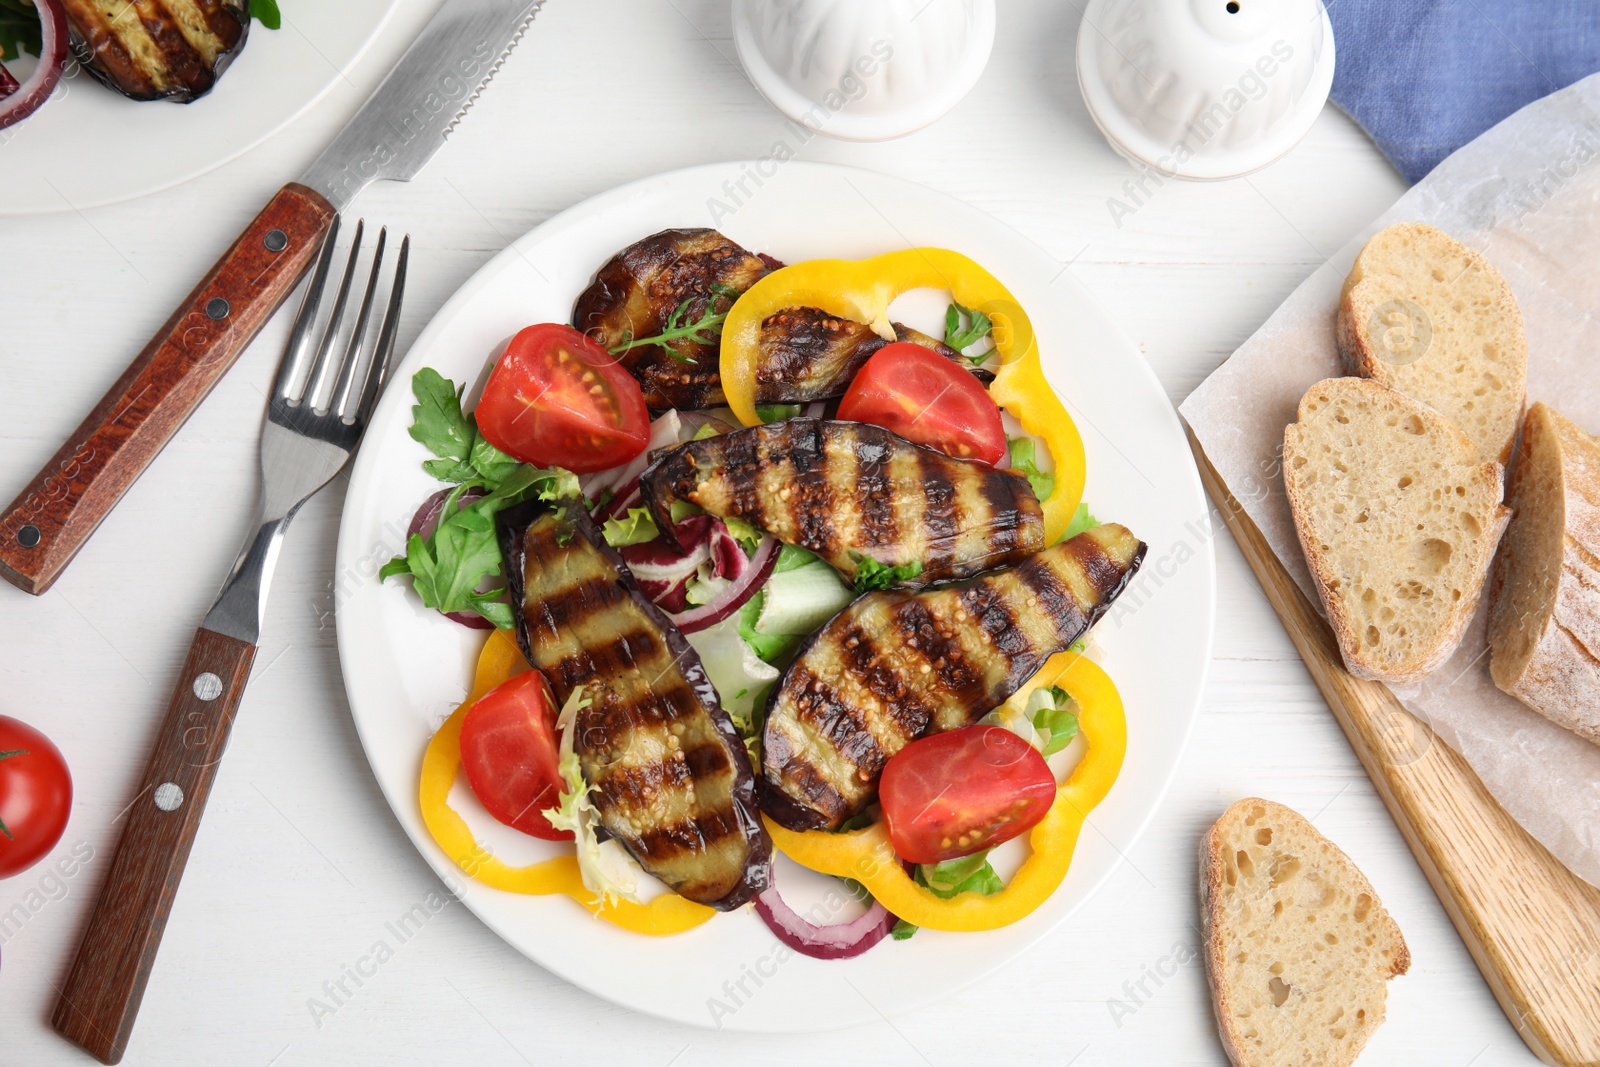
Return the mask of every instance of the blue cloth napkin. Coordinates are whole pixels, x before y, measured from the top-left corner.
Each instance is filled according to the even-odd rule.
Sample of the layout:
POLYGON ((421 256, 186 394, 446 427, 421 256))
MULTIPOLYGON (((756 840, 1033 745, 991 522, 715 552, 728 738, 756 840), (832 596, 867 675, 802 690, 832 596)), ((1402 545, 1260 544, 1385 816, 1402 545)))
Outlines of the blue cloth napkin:
POLYGON ((1448 154, 1527 104, 1600 70, 1600 0, 1324 0, 1334 29, 1336 67, 1331 99, 1368 132, 1379 148, 1408 180, 1415 183, 1448 154))

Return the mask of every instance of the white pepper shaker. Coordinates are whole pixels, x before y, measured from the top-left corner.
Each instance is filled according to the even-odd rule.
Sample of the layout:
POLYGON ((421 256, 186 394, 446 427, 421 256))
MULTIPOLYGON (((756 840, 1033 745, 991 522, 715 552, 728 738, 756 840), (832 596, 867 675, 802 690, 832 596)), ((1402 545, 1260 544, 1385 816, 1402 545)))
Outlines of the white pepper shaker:
POLYGON ((783 115, 815 132, 847 140, 874 141, 898 137, 924 127, 950 110, 976 83, 988 61, 995 34, 995 0, 733 0, 734 36, 741 62, 752 83, 783 115))

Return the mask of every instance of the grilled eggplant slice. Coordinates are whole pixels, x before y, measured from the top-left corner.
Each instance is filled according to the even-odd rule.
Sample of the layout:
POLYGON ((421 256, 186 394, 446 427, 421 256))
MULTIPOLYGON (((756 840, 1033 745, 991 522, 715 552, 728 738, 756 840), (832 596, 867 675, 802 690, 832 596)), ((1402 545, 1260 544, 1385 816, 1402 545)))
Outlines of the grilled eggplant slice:
POLYGON ((686 898, 726 911, 746 903, 769 883, 771 842, 757 815, 754 778, 746 751, 691 645, 638 585, 618 554, 607 544, 578 500, 555 504, 529 503, 501 514, 499 530, 521 648, 531 664, 542 671, 562 705, 580 685, 591 704, 577 712, 573 745, 604 829, 623 844, 646 870, 686 898))
MULTIPOLYGON (((770 270, 769 264, 712 229, 666 229, 628 246, 605 263, 575 303, 572 324, 608 350, 637 339, 661 335, 674 313, 687 302, 686 321, 693 322, 714 303, 723 312, 729 304, 712 286, 741 293, 770 270)), ((620 363, 639 381, 650 408, 704 409, 722 404, 718 346, 683 338, 662 344, 639 345, 620 354, 620 363)))
MULTIPOLYGON (((757 404, 806 403, 841 397, 866 361, 889 342, 865 324, 832 315, 813 306, 782 309, 763 321, 759 338, 759 359, 756 374, 756 400, 757 404)), ((918 344, 971 370, 985 385, 994 379, 990 372, 973 369, 959 352, 933 337, 897 323, 891 323, 897 341, 918 344)))
MULTIPOLYGON (((681 307, 680 325, 694 322, 709 309, 725 313, 731 302, 728 294, 740 294, 781 263, 749 252, 714 229, 666 229, 628 246, 605 263, 575 303, 572 324, 608 349, 662 333, 681 307)), ((867 325, 834 316, 817 308, 797 307, 770 315, 762 324, 756 394, 758 404, 804 403, 841 397, 855 374, 872 354, 889 342, 867 325)), ((649 408, 705 409, 723 405, 719 345, 687 337, 660 344, 639 345, 620 354, 620 362, 640 383, 649 408)), ((959 362, 961 355, 933 337, 892 322, 895 339, 915 343, 959 362)), ((974 371, 986 384, 993 375, 974 371)))
POLYGON ((661 530, 671 530, 670 507, 673 500, 689 501, 715 516, 740 518, 782 541, 814 551, 853 582, 862 559, 870 558, 891 567, 920 562, 922 572, 900 583, 912 587, 964 577, 1019 560, 1045 547, 1041 507, 1027 479, 1019 472, 952 457, 869 424, 809 418, 794 418, 691 442, 662 453, 641 475, 641 491, 661 530))
POLYGON ((187 103, 208 93, 247 42, 250 20, 248 0, 62 0, 72 31, 72 47, 79 61, 98 80, 133 100, 168 100, 187 103))
POLYGON ((1033 556, 1017 566, 924 592, 872 592, 848 606, 809 639, 769 696, 763 738, 762 808, 778 822, 793 829, 835 828, 867 806, 876 795, 879 776, 887 760, 917 737, 970 725, 1010 697, 1052 655, 1069 647, 1098 621, 1138 569, 1147 547, 1123 526, 1102 525, 1033 556))

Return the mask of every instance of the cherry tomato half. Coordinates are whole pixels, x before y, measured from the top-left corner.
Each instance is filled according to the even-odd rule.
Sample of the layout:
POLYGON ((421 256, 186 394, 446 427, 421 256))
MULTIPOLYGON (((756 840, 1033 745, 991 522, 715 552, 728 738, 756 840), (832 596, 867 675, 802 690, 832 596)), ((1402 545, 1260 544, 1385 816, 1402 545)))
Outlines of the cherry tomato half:
POLYGON ((556 830, 542 813, 557 806, 563 785, 559 769, 559 740, 556 726, 557 710, 547 683, 539 671, 528 671, 503 683, 480 698, 464 716, 460 736, 461 762, 471 788, 492 816, 515 829, 546 840, 573 841, 572 832, 556 830))
POLYGON ((42 733, 15 719, 0 715, 0 878, 8 877, 29 868, 53 849, 66 828, 72 801, 71 775, 59 750, 42 733))
POLYGON ((997 464, 1007 455, 1007 443, 999 408, 973 374, 953 361, 914 343, 899 342, 885 345, 862 366, 839 404, 838 418, 879 425, 911 441, 937 448, 952 456, 997 464))
POLYGON ((880 796, 886 830, 897 855, 910 862, 932 864, 986 850, 1024 833, 1044 818, 1056 796, 1056 782, 1044 758, 1025 740, 1001 726, 976 725, 919 738, 888 760, 881 777, 880 796))
POLYGON ((640 387, 615 358, 594 341, 568 325, 548 323, 527 327, 516 335, 492 371, 474 415, 485 439, 503 452, 539 467, 560 466, 577 473, 599 471, 627 462, 645 451, 649 434, 649 416, 640 387))

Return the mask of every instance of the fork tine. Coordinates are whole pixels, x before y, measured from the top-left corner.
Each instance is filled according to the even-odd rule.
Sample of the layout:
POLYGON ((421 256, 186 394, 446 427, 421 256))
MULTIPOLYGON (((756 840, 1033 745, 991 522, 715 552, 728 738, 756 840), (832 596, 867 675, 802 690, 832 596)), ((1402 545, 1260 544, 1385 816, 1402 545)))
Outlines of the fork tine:
POLYGON ((273 398, 298 404, 300 397, 290 392, 304 364, 312 329, 325 285, 340 226, 340 217, 335 215, 322 247, 312 278, 305 291, 300 308, 296 316, 284 357, 280 362, 273 389, 273 398))
POLYGON ((405 286, 409 253, 409 234, 403 236, 398 254, 389 303, 370 362, 355 421, 358 426, 364 426, 372 411, 386 378, 395 342, 405 286))
POLYGON ((316 354, 312 373, 301 401, 311 403, 313 411, 318 414, 326 413, 327 407, 316 407, 316 398, 322 395, 334 368, 330 357, 334 348, 342 319, 347 306, 355 272, 355 268, 360 255, 365 220, 358 220, 354 233, 349 254, 333 308, 316 354))
POLYGON ((354 327, 349 337, 334 390, 329 400, 329 412, 347 420, 352 415, 351 396, 354 379, 367 338, 367 332, 386 246, 386 226, 380 230, 374 253, 368 282, 364 291, 354 327))

